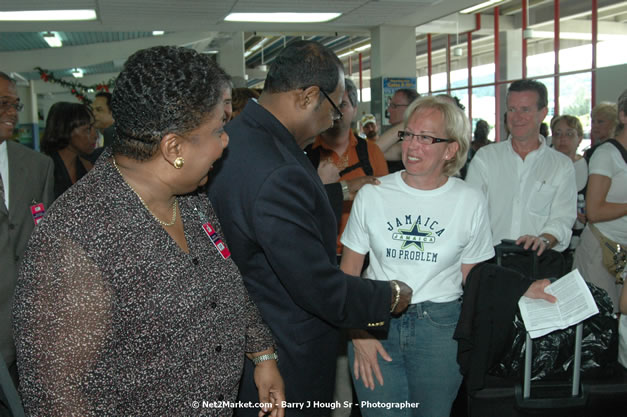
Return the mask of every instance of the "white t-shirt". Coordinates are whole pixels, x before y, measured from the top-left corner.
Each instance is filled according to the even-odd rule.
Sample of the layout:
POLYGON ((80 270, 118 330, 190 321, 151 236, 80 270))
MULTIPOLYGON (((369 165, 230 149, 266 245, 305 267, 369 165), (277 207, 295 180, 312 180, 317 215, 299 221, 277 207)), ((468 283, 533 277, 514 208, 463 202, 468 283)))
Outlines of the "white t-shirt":
POLYGON ((561 252, 569 246, 571 230, 576 218, 576 194, 575 173, 571 159, 546 145, 541 135, 539 148, 527 154, 524 160, 513 149, 511 140, 482 147, 471 161, 466 178, 466 182, 482 190, 487 198, 494 245, 499 244, 502 239, 516 239, 525 234, 537 236, 545 232, 556 237, 559 243, 553 248, 561 252))
MULTIPOLYGON (((623 159, 619 150, 612 143, 607 143, 600 146, 594 152, 590 161, 589 173, 602 175, 611 178, 611 184, 605 201, 612 203, 627 203, 627 164, 623 159)), ((608 238, 620 244, 627 245, 627 215, 620 218, 608 221, 594 223, 600 232, 608 238)))
POLYGON ((401 177, 402 171, 380 178, 381 185, 366 185, 357 194, 341 242, 350 249, 361 254, 370 253, 370 264, 363 275, 368 278, 379 280, 402 280, 413 289, 412 304, 426 301, 445 302, 456 300, 462 293, 462 280, 461 265, 478 263, 494 256, 486 202, 480 192, 467 185, 461 179, 451 178, 442 186, 434 190, 419 190, 407 185, 401 177))

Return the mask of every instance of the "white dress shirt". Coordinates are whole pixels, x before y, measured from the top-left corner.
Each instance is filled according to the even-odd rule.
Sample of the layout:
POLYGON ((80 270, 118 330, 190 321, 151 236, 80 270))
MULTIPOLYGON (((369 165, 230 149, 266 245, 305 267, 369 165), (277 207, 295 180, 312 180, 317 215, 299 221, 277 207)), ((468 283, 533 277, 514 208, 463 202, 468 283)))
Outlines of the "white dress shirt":
POLYGON ((0 176, 2 179, 4 187, 4 202, 6 207, 9 208, 9 177, 8 156, 6 140, 0 143, 0 176))
POLYGON ((544 233, 553 235, 557 240, 555 250, 562 251, 568 247, 570 239, 572 227, 576 218, 576 195, 575 174, 572 162, 568 157, 546 146, 544 137, 540 136, 540 147, 526 155, 524 161, 513 149, 511 140, 482 147, 472 159, 466 179, 468 183, 481 189, 486 194, 494 245, 499 244, 502 239, 517 239, 523 235, 539 236, 544 233))

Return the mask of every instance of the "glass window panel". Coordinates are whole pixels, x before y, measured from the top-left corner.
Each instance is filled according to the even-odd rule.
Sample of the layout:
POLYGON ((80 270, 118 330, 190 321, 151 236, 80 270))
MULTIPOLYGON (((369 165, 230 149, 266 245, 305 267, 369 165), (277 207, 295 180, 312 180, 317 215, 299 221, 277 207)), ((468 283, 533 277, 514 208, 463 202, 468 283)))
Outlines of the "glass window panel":
POLYGON ((574 116, 578 118, 582 124, 584 134, 584 138, 578 148, 578 153, 582 154, 584 149, 588 148, 590 144, 589 134, 590 128, 591 94, 591 72, 564 76, 560 78, 560 114, 574 116))
POLYGON ((472 93, 472 131, 474 131, 477 121, 482 119, 488 122, 490 129, 488 139, 494 141, 495 137, 495 133, 494 129, 495 123, 495 86, 486 86, 484 87, 473 88, 472 93))

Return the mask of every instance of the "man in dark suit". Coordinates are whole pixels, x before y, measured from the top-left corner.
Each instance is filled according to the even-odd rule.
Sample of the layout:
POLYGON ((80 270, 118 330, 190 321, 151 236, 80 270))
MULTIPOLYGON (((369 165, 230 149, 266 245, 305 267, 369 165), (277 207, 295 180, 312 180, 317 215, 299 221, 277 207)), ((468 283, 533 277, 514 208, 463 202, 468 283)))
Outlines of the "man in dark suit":
MULTIPOLYGON (((285 380, 288 416, 327 416, 331 411, 323 405, 332 401, 339 328, 354 328, 387 331, 391 308, 396 313, 405 309, 411 297, 411 290, 401 282, 378 282, 341 273, 336 264, 336 219, 318 174, 300 148, 303 143, 330 127, 342 115, 337 106, 344 94, 344 76, 341 61, 328 49, 315 41, 297 41, 287 46, 271 65, 259 102, 249 101, 243 112, 226 127, 231 141, 223 159, 216 167, 216 175, 209 187, 209 194, 220 220, 234 259, 243 275, 248 290, 275 337, 281 374, 285 380)), ((240 393, 240 401, 254 401, 257 393, 252 380, 253 365, 247 361, 240 393)), ((237 416, 257 415, 252 409, 238 409, 237 416)))
POLYGON ((20 144, 10 140, 18 120, 18 113, 22 108, 15 83, 7 74, 0 72, 0 351, 12 376, 16 379, 15 352, 11 322, 11 312, 18 265, 21 259, 36 221, 53 200, 53 163, 51 159, 20 144))

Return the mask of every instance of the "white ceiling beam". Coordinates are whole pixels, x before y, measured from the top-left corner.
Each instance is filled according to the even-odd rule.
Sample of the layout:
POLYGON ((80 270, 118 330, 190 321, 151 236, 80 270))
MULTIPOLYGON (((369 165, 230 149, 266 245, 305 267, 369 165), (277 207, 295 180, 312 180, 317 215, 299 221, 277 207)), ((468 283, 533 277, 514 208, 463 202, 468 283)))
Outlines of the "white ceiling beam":
POLYGON ((171 45, 190 46, 197 42, 212 39, 216 36, 216 32, 182 32, 174 34, 123 41, 57 48, 50 48, 26 51, 8 52, 0 52, 0 60, 3 72, 32 72, 36 66, 41 66, 51 70, 94 65, 106 62, 120 60, 124 61, 137 50, 158 45, 171 45))

